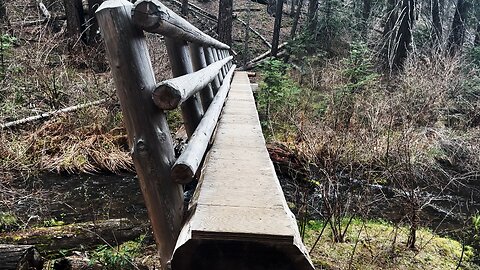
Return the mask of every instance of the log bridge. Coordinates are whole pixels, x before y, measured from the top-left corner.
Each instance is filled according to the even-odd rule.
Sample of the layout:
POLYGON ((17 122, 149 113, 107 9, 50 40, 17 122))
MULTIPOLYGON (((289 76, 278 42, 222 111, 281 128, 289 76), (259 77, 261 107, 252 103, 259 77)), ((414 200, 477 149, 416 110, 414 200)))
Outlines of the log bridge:
POLYGON ((158 248, 162 269, 182 270, 186 269, 231 270, 250 269, 275 270, 286 269, 305 270, 315 269, 300 238, 295 218, 288 207, 265 145, 249 80, 245 72, 236 71, 230 47, 207 35, 156 0, 140 0, 133 4, 125 0, 108 0, 99 7, 96 14, 105 43, 118 97, 120 101, 132 156, 158 248), (144 31, 163 35, 166 46, 173 78, 156 84, 146 42, 144 31), (180 157, 175 158, 171 133, 168 126, 166 116, 167 111, 180 108, 189 142, 180 157), (189 205, 184 207, 184 185, 198 178, 198 183, 189 205))

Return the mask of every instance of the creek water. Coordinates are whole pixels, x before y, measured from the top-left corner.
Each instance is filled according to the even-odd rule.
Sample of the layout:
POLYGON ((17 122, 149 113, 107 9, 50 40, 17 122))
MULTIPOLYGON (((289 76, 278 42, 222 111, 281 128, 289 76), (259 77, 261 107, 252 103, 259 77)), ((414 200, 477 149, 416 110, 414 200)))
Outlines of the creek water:
MULTIPOLYGON (((124 218, 140 220, 149 220, 136 175, 132 173, 123 174, 107 174, 91 175, 87 174, 71 175, 43 174, 42 176, 16 182, 15 187, 24 191, 25 195, 21 196, 14 205, 10 206, 23 222, 28 224, 39 223, 52 219, 68 223, 117 218, 124 218)), ((422 208, 419 212, 422 226, 429 227, 441 233, 447 233, 464 228, 469 216, 474 214, 480 210, 480 185, 478 180, 467 182, 462 186, 440 192, 433 189, 424 189, 417 194, 423 203, 422 208)), ((387 186, 375 185, 370 185, 361 181, 351 179, 338 189, 354 199, 346 203, 354 204, 363 199, 365 204, 369 209, 368 218, 379 218, 396 222, 405 218, 405 208, 402 202, 402 191, 387 186)), ((295 179, 287 174, 281 174, 286 170, 278 170, 279 179, 284 191, 286 198, 295 214, 302 215, 298 210, 303 203, 309 204, 309 218, 322 218, 320 209, 323 202, 322 192, 318 187, 302 184, 303 180, 295 179)))

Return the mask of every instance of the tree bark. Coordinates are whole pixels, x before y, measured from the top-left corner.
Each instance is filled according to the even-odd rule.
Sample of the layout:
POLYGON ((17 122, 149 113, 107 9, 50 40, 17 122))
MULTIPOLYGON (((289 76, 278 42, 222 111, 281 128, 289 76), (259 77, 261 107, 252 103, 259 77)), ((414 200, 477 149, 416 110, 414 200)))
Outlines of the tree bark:
POLYGON ((217 31, 220 41, 230 46, 231 46, 232 42, 232 35, 233 13, 233 0, 220 0, 219 7, 219 11, 217 31))
POLYGON ((414 21, 415 1, 413 0, 404 0, 401 9, 400 18, 401 22, 395 38, 396 49, 395 50, 393 60, 393 67, 397 69, 403 68, 404 63, 407 57, 408 52, 411 48, 412 36, 412 29, 414 21))
POLYGON ((290 17, 292 17, 293 18, 295 14, 295 7, 298 3, 299 0, 291 0, 290 11, 290 15, 289 13, 290 17))
POLYGON ((0 244, 0 270, 15 270, 32 269, 36 269, 41 270, 43 267, 43 261, 38 252, 33 245, 10 245, 0 244))
POLYGON ((86 38, 82 33, 82 26, 85 22, 84 13, 83 11, 82 0, 63 0, 64 4, 67 21, 67 35, 70 40, 70 45, 76 43, 79 38, 86 38))
POLYGON ((283 5, 283 0, 277 0, 276 3, 275 22, 274 27, 274 31, 272 41, 272 46, 271 55, 272 57, 276 57, 278 52, 279 38, 282 17, 283 5))
POLYGON ((451 55, 456 54, 462 47, 464 42, 466 29, 465 24, 467 17, 468 13, 467 2, 464 0, 458 0, 456 6, 454 18, 452 24, 452 28, 451 33, 448 40, 448 48, 451 55))
POLYGON ((440 17, 440 13, 439 0, 432 0, 432 9, 431 7, 432 15, 432 22, 433 26, 432 33, 434 44, 440 44, 442 39, 442 26, 440 17))
POLYGON ((302 4, 303 6, 303 0, 298 0, 297 7, 294 18, 293 23, 290 34, 290 39, 294 39, 298 25, 299 19, 300 19, 302 4))
POLYGON ((0 24, 2 24, 1 26, 3 29, 5 23, 8 21, 7 13, 6 11, 5 0, 0 0, 0 24))
POLYGON ((98 23, 96 19, 95 14, 96 11, 103 1, 104 0, 88 0, 89 14, 89 24, 88 35, 87 40, 88 38, 88 44, 91 45, 97 44, 100 40, 100 35, 97 35, 98 31, 99 33, 99 28, 98 23))
POLYGON ((188 17, 189 7, 189 5, 188 0, 182 0, 181 12, 183 16, 188 17))
POLYGON ((307 20, 307 28, 310 34, 315 37, 317 22, 317 18, 318 0, 310 0, 309 3, 308 7, 307 20))
POLYGON ((480 46, 480 22, 477 22, 477 24, 475 36, 474 45, 476 46, 480 46))

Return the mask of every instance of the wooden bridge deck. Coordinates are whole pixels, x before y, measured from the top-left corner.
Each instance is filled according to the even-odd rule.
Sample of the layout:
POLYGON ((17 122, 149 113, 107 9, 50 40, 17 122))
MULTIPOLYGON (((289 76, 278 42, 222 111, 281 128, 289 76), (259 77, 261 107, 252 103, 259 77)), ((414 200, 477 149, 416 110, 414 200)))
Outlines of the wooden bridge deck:
POLYGON ((265 145, 252 91, 246 72, 236 72, 231 87, 217 130, 214 143, 207 157, 200 181, 189 211, 190 216, 180 234, 172 261, 172 269, 235 269, 230 266, 235 264, 238 269, 314 269, 299 236, 295 218, 288 208, 286 201, 265 145))

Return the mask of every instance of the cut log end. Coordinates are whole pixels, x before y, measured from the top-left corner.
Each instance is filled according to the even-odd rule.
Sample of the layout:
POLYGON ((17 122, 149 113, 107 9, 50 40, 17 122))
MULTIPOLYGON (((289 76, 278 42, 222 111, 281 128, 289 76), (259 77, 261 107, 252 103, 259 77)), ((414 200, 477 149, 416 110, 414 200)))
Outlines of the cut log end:
POLYGON ((156 87, 152 94, 152 98, 157 107, 164 110, 171 110, 175 109, 181 104, 182 100, 182 93, 173 87, 169 85, 165 84, 161 84, 156 87))
POLYGON ((113 9, 124 6, 130 9, 133 7, 133 4, 130 2, 126 0, 109 0, 102 3, 95 13, 100 13, 102 10, 113 9))
POLYGON ((186 184, 190 183, 193 179, 195 172, 193 172, 191 168, 187 165, 185 164, 176 164, 172 169, 172 178, 175 183, 182 184, 186 184))
POLYGON ((162 21, 160 16, 158 16, 158 11, 156 5, 151 2, 147 1, 141 1, 136 4, 132 10, 132 19, 136 25, 143 29, 150 29, 158 27, 162 21))

